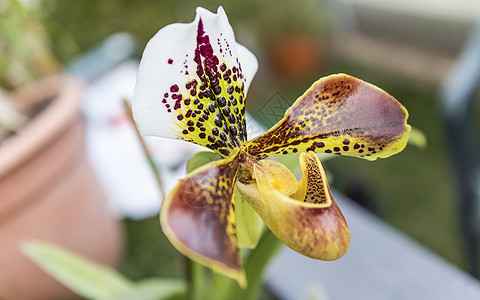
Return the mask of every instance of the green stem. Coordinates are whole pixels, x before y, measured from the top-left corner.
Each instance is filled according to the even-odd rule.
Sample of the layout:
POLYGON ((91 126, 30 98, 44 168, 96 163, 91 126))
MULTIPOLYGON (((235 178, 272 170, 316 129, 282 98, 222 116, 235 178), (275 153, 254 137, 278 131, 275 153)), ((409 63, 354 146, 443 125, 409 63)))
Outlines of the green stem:
POLYGON ((244 295, 238 299, 252 300, 257 298, 262 284, 265 270, 266 267, 279 251, 282 248, 283 244, 269 229, 267 229, 261 239, 257 247, 253 250, 246 263, 246 275, 249 283, 248 288, 244 290, 244 295))
POLYGON ((259 242, 256 248, 252 250, 245 262, 245 268, 247 281, 248 285, 246 289, 242 289, 237 285, 231 285, 229 296, 225 299, 248 300, 254 300, 258 298, 260 289, 262 285, 265 268, 278 252, 281 248, 283 244, 273 235, 269 229, 266 229, 259 242))
POLYGON ((187 281, 189 289, 188 292, 188 300, 201 300, 205 299, 206 284, 205 277, 205 268, 203 265, 196 263, 196 262, 185 257, 187 261, 188 270, 187 271, 187 281))
POLYGON ((127 115, 135 131, 137 138, 138 139, 140 143, 145 156, 146 157, 153 172, 156 180, 157 185, 159 189, 162 199, 163 199, 165 195, 164 192, 163 187, 159 173, 159 170, 154 161, 147 146, 146 145, 143 138, 140 133, 137 127, 133 118, 133 115, 132 110, 127 100, 123 98, 123 104, 127 115))

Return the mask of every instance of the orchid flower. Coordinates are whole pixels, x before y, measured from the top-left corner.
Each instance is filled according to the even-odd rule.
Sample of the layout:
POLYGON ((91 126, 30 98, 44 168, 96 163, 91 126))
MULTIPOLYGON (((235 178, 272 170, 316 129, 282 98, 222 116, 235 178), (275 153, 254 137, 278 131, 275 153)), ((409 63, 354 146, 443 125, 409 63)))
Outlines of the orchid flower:
POLYGON ((142 134, 181 139, 204 146, 219 154, 223 158, 196 169, 179 182, 163 201, 160 219, 163 231, 175 247, 185 255, 244 284, 245 277, 239 252, 236 224, 234 190, 236 185, 242 198, 249 203, 275 235, 289 247, 302 254, 315 259, 333 260, 342 256, 349 248, 350 234, 346 222, 331 193, 322 165, 314 152, 320 152, 359 157, 369 160, 388 157, 402 150, 408 141, 410 126, 406 124, 408 112, 396 99, 375 86, 345 74, 333 75, 319 79, 286 111, 284 118, 262 135, 248 142, 245 117, 245 100, 248 89, 258 67, 257 59, 249 50, 237 43, 223 8, 219 7, 216 14, 199 7, 194 22, 186 24, 171 24, 160 30, 147 44, 140 64, 133 99, 133 111, 136 124, 142 134), (299 182, 287 167, 267 158, 301 151, 300 161, 303 177, 299 182))

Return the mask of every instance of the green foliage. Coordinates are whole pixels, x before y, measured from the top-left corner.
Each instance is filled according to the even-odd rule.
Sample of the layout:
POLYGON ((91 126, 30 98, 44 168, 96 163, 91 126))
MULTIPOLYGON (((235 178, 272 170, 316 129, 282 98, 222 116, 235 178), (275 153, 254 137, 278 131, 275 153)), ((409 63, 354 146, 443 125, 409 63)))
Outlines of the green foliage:
POLYGON ((181 280, 177 279, 159 278, 153 278, 151 279, 146 279, 135 283, 132 288, 127 291, 106 299, 105 300, 152 300, 169 299, 167 300, 185 299, 185 283, 181 280))
POLYGON ((221 159, 221 156, 213 152, 207 151, 202 151, 195 153, 188 162, 187 165, 187 172, 189 173, 202 166, 208 163, 221 159))
POLYGON ((422 149, 425 149, 427 146, 427 139, 425 134, 419 129, 413 126, 410 135, 409 141, 408 143, 422 149))
POLYGON ((157 215, 140 220, 124 219, 126 241, 123 253, 123 258, 120 267, 121 273, 134 280, 139 280, 150 277, 158 277, 181 278, 183 274, 183 257, 170 243, 162 231, 157 215))
POLYGON ((50 49, 50 38, 44 30, 42 21, 42 15, 40 9, 32 4, 27 6, 24 1, 12 0, 5 0, 0 3, 0 86, 4 89, 11 90, 30 83, 43 76, 56 72, 59 68, 56 59, 50 49))
POLYGON ((24 244, 22 249, 25 254, 53 277, 73 291, 86 298, 102 300, 125 299, 150 300, 170 299, 175 296, 183 296, 185 289, 185 285, 182 280, 155 278, 134 283, 113 269, 100 265, 79 256, 59 247, 45 242, 37 241, 29 241, 24 244))

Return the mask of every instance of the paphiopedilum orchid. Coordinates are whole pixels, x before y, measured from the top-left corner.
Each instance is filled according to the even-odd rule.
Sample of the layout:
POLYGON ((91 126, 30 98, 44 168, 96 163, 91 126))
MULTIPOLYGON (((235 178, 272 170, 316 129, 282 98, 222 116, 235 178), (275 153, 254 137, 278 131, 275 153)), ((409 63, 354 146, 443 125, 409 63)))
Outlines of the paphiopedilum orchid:
POLYGON ((187 24, 172 24, 161 29, 149 42, 141 60, 133 100, 134 117, 141 134, 181 139, 204 146, 219 154, 223 158, 196 169, 183 178, 163 201, 160 219, 163 231, 176 248, 189 257, 243 283, 245 279, 238 247, 235 210, 235 184, 242 196, 255 210, 274 234, 287 245, 302 254, 316 259, 333 260, 342 256, 348 249, 350 240, 349 230, 343 216, 331 194, 322 165, 314 152, 320 152, 359 157, 370 160, 391 156, 405 148, 411 127, 405 123, 409 114, 400 103, 384 91, 368 83, 345 74, 332 75, 318 80, 286 111, 284 118, 262 135, 248 142, 245 117, 245 99, 250 84, 258 68, 257 60, 251 52, 236 42, 224 10, 220 7, 216 14, 198 7, 195 21, 187 24), (301 152, 300 161, 303 177, 299 182, 289 169, 268 157, 301 152))

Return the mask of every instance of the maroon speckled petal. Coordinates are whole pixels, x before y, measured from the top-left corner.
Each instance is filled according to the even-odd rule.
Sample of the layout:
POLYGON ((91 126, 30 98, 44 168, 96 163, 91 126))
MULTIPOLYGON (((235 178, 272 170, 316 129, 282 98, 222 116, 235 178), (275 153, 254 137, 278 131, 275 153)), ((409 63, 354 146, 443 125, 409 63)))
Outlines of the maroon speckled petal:
POLYGON ((370 160, 374 160, 378 157, 384 158, 399 152, 406 146, 410 131, 410 126, 406 124, 408 112, 396 99, 377 87, 361 80, 345 74, 339 74, 322 78, 313 84, 292 106, 285 114, 285 117, 266 133, 247 143, 244 151, 253 157, 262 158, 283 154, 308 151, 331 153, 364 158, 370 160))
POLYGON ((180 181, 163 202, 160 219, 163 231, 177 249, 190 258, 211 268, 216 271, 236 279, 242 285, 246 282, 237 246, 233 197, 234 187, 238 165, 238 161, 236 157, 231 158, 214 162, 199 168, 180 181))

